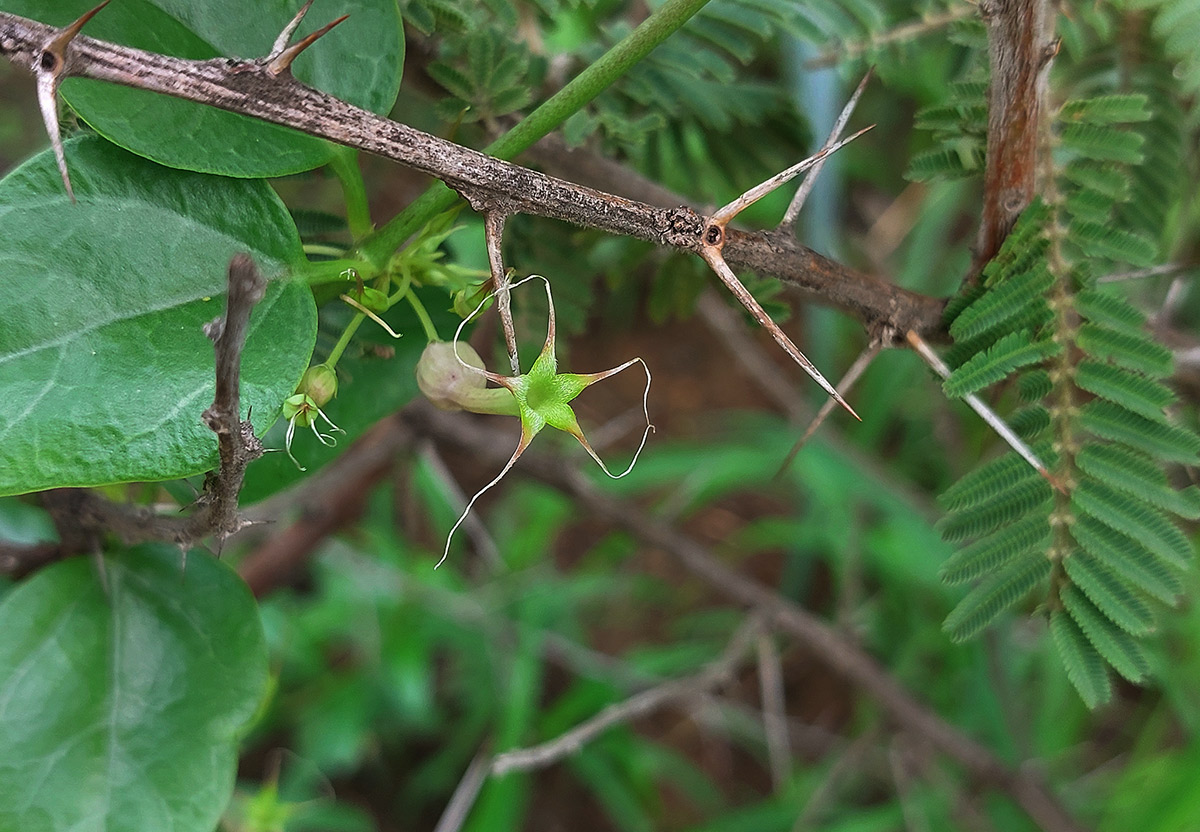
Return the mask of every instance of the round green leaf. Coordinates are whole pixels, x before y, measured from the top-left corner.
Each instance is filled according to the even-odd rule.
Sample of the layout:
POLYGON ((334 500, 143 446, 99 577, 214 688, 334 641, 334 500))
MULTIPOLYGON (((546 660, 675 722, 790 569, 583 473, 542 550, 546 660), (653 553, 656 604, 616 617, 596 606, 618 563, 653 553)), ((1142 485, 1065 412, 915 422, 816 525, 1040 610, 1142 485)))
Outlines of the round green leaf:
MULTIPOLYGON (((234 252, 248 251, 268 277, 279 278, 303 257, 299 239, 284 206, 265 183, 208 176, 164 168, 128 154, 96 137, 67 142, 67 158, 79 204, 68 202, 51 153, 40 154, 0 182, 0 448, 0 495, 55 487, 176 478, 209 470, 216 459, 216 438, 199 418, 213 397, 213 349, 200 327, 222 313, 228 263, 234 252)), ((306 367, 315 339, 315 306, 307 286, 276 278, 254 313, 242 370, 242 407, 252 410, 260 432, 268 427, 306 367)))
POLYGON ((12 591, 0 605, 0 729, 4 751, 0 758, 0 829, 39 832, 71 829, 212 832, 231 795, 236 767, 237 743, 265 694, 268 678, 266 647, 257 608, 246 586, 229 567, 205 554, 193 554, 182 571, 179 550, 160 546, 118 552, 102 559, 77 558, 52 565, 12 591))
MULTIPOLYGON (((292 130, 188 101, 88 79, 67 79, 62 86, 63 97, 97 132, 133 152, 172 167, 249 178, 275 177, 311 169, 327 163, 334 149, 328 142, 292 130)), ((301 6, 303 0, 121 0, 108 6, 86 25, 85 35, 181 58, 204 60, 219 57, 258 58, 268 54, 276 37, 301 6)), ((351 16, 301 54, 291 67, 298 80, 381 115, 392 109, 399 87, 404 51, 403 33, 396 0, 316 0, 292 42, 346 13, 351 16)), ((97 0, 0 0, 0 9, 55 25, 66 25, 95 5, 97 0)))

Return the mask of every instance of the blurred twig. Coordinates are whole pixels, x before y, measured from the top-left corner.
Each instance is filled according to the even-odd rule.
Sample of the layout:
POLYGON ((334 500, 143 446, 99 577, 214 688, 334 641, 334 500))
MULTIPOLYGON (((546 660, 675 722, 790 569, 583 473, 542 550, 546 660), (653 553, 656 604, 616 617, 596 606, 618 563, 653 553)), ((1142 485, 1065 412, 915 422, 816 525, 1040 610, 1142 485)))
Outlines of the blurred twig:
POLYGON ((554 739, 536 746, 499 753, 492 761, 491 772, 494 776, 502 776, 511 772, 536 770, 551 765, 574 753, 609 728, 645 715, 676 700, 685 699, 729 680, 755 641, 763 624, 761 615, 751 614, 735 633, 722 655, 697 674, 681 679, 671 680, 635 694, 619 703, 609 706, 596 715, 554 739))
MULTIPOLYGON (((1048 832, 1079 832, 1083 830, 1036 774, 1023 769, 1015 769, 947 722, 908 693, 882 665, 831 626, 769 588, 733 570, 692 539, 648 515, 634 505, 603 494, 580 473, 537 453, 527 454, 519 468, 575 496, 594 514, 609 519, 649 544, 671 554, 689 572, 732 601, 768 613, 774 626, 796 637, 832 669, 849 679, 875 700, 894 721, 961 765, 982 784, 1005 792, 1048 832)), ((490 434, 454 415, 436 413, 423 405, 410 408, 403 416, 416 431, 468 449, 484 458, 495 458, 499 445, 490 434)))

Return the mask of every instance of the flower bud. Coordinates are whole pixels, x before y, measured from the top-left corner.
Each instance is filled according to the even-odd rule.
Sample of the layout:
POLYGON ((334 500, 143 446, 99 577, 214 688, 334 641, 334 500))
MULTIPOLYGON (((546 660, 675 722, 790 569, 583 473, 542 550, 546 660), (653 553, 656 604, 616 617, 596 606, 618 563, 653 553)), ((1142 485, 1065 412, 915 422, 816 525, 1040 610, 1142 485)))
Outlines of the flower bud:
POLYGON ((485 377, 462 364, 483 369, 484 363, 478 354, 469 344, 459 342, 456 357, 454 344, 443 342, 431 342, 425 349, 416 367, 416 378, 420 390, 436 408, 451 411, 466 410, 472 412, 517 415, 516 401, 508 390, 503 388, 488 389, 485 377))
POLYGON ((319 407, 325 406, 336 394, 338 386, 337 376, 334 369, 325 364, 313 365, 306 371, 297 387, 296 393, 306 395, 319 407))

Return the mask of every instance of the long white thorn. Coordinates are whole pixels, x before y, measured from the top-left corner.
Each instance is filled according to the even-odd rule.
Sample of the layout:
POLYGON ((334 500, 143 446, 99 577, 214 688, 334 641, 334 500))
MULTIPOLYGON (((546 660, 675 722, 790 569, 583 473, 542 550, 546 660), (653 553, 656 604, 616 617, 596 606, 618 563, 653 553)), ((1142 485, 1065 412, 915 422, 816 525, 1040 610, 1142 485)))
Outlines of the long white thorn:
POLYGON ((863 421, 854 410, 834 387, 796 346, 782 329, 775 323, 727 265, 718 248, 713 246, 706 246, 701 249, 700 254, 735 297, 751 314, 759 325, 768 331, 774 339, 796 363, 800 365, 829 395, 858 420, 863 421))
MULTIPOLYGON (((780 224, 780 228, 791 228, 794 224, 828 157, 826 156, 813 165, 799 187, 780 224)), ((873 68, 868 70, 838 117, 822 150, 829 150, 836 141, 840 138, 866 87, 873 74, 873 68)))

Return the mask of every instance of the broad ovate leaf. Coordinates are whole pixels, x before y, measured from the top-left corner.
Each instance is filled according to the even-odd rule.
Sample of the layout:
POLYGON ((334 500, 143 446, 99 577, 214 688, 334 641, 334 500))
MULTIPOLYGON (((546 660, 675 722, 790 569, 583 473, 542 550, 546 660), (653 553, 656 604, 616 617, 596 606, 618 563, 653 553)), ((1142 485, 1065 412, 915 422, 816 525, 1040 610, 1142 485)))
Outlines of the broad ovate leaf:
POLYGON ((238 743, 266 692, 268 676, 267 650, 256 606, 246 584, 226 565, 203 553, 192 553, 183 571, 178 550, 158 545, 56 563, 15 588, 0 605, 0 738, 0 829, 42 832, 57 830, 213 832, 234 785, 238 743))
MULTIPOLYGON (((328 142, 285 128, 189 101, 93 80, 74 78, 63 81, 62 95, 89 125, 113 142, 164 165, 196 171, 251 178, 283 176, 327 164, 334 149, 328 142)), ((268 54, 276 37, 303 4, 302 0, 120 0, 109 5, 86 25, 84 35, 175 57, 202 60, 220 57, 259 58, 268 54)), ((404 51, 403 32, 396 0, 316 0, 292 41, 347 13, 349 18, 302 53, 291 67, 296 77, 304 83, 373 112, 386 114, 394 103, 399 87, 404 51)), ((0 0, 0 9, 57 26, 66 25, 96 5, 96 0, 0 0)))
POLYGON ((199 417, 214 395, 214 351, 201 326, 223 313, 228 264, 233 253, 249 252, 271 283, 265 298, 254 310, 242 371, 242 407, 251 410, 260 433, 270 425, 307 365, 315 341, 316 313, 310 289, 287 278, 288 270, 303 259, 299 238, 284 206, 265 183, 184 172, 149 163, 93 136, 68 142, 66 149, 78 203, 68 201, 51 152, 42 153, 0 181, 0 474, 0 495, 57 487, 177 478, 209 470, 216 460, 216 439, 199 417))

